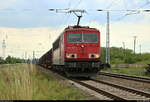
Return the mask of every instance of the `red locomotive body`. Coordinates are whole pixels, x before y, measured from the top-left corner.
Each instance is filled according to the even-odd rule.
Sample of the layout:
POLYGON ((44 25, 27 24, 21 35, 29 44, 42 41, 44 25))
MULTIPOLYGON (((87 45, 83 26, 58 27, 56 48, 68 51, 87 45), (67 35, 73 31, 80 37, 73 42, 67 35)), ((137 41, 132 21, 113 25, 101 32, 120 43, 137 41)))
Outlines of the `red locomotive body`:
POLYGON ((51 59, 53 60, 49 61, 53 63, 50 65, 54 68, 53 69, 65 72, 66 75, 69 76, 80 76, 89 77, 95 75, 100 69, 101 64, 100 61, 101 56, 100 55, 100 33, 97 29, 93 28, 77 26, 73 26, 66 28, 62 34, 61 32, 61 34, 53 44, 51 59))
POLYGON ((67 29, 65 32, 64 39, 65 47, 64 51, 65 49, 65 61, 99 61, 100 59, 100 32, 98 30, 89 28, 78 28, 76 29, 67 29), (69 54, 72 54, 72 56, 69 56, 69 54))

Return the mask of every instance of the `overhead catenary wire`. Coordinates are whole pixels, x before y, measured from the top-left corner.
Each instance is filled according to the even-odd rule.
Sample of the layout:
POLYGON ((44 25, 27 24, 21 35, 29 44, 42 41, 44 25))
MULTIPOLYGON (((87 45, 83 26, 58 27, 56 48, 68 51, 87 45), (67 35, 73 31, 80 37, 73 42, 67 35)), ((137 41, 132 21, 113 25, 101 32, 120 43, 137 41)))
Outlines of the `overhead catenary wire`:
MULTIPOLYGON (((63 25, 61 24, 65 25, 65 22, 67 24, 70 18, 70 16, 69 14, 66 18, 66 19, 63 20, 65 21, 60 24, 63 25)), ((64 10, 69 10, 71 8, 72 0, 69 0, 68 4, 68 8, 64 10)), ((66 15, 66 14, 65 13, 65 15, 66 15)))
POLYGON ((142 7, 146 6, 150 4, 150 1, 148 0, 146 0, 146 3, 138 8, 144 8, 142 7))
POLYGON ((116 1, 119 1, 117 0, 114 0, 109 4, 110 5, 105 8, 107 9, 111 9, 109 8, 113 6, 112 5, 116 3, 116 1))
POLYGON ((78 9, 73 9, 66 11, 68 10, 63 11, 61 11, 65 9, 60 9, 62 10, 58 9, 48 9, 51 11, 56 11, 56 13, 70 13, 74 13, 78 18, 77 26, 79 26, 80 18, 81 18, 83 13, 88 13, 84 10, 78 9), (59 11, 60 11, 61 12, 59 12, 59 11), (79 13, 80 13, 80 14, 79 15, 79 13))
POLYGON ((76 8, 81 4, 82 0, 78 0, 80 1, 72 8, 75 9, 76 8))
MULTIPOLYGON (((110 45, 109 31, 109 11, 136 11, 140 12, 137 10, 107 10, 99 9, 96 11, 106 11, 107 13, 107 24, 106 37, 106 57, 105 62, 106 64, 110 64, 110 52, 109 45, 110 47, 109 43, 110 45)), ((148 9, 144 9, 146 10, 141 10, 139 11, 150 12, 150 10, 148 9)), ((135 53, 135 45, 134 46, 134 55, 135 53)), ((134 43, 135 44, 135 40, 134 43)))
POLYGON ((120 20, 129 15, 135 14, 139 14, 140 13, 140 9, 150 4, 150 1, 148 0, 145 1, 147 2, 143 5, 135 9, 137 10, 133 11, 129 11, 129 13, 127 13, 121 17, 117 18, 117 20, 120 20))
POLYGON ((109 4, 109 6, 105 8, 108 9, 112 6, 112 5, 114 2, 114 0, 109 4))

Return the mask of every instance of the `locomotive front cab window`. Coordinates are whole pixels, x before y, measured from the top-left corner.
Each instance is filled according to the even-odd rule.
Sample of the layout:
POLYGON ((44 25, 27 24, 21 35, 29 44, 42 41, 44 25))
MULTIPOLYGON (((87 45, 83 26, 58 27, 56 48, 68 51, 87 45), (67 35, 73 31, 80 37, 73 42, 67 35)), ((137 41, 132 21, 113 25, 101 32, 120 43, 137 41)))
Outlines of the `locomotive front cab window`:
POLYGON ((70 33, 72 34, 67 34, 67 42, 72 43, 97 43, 98 41, 98 34, 94 33, 81 33, 83 34, 77 33, 70 33))
POLYGON ((74 33, 70 34, 67 34, 67 42, 74 43, 81 43, 82 41, 82 34, 74 33))
POLYGON ((98 39, 98 35, 94 33, 86 33, 88 34, 83 34, 83 41, 86 43, 97 43, 98 39))

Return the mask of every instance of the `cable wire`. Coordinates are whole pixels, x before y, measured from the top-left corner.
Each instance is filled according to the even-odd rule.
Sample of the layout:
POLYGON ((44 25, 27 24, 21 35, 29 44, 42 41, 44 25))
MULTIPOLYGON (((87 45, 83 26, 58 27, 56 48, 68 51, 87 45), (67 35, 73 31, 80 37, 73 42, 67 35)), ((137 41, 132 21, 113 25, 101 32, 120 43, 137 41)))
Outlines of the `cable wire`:
MULTIPOLYGON (((140 12, 140 10, 138 11, 131 11, 128 13, 127 13, 121 17, 116 20, 120 20, 129 15, 135 14, 139 14, 140 12)), ((146 3, 138 8, 136 9, 140 9, 146 6, 150 4, 150 1, 148 0, 146 0, 146 3)))
POLYGON ((80 4, 82 0, 78 0, 80 1, 76 4, 78 5, 75 5, 73 9, 76 7, 77 8, 80 4))

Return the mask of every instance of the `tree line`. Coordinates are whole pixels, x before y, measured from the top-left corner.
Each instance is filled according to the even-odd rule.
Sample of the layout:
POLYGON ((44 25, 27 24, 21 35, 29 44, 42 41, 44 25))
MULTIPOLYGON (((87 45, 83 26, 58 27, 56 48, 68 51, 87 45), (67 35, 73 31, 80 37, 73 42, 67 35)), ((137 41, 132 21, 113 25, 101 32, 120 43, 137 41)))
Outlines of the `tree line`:
MULTIPOLYGON (((122 48, 115 47, 111 47, 110 50, 110 64, 150 64, 150 53, 135 53, 134 55, 134 51, 130 49, 124 49, 121 47, 122 48)), ((105 47, 101 47, 101 56, 103 64, 105 62, 106 54, 106 49, 105 47)))
MULTIPOLYGON (((150 64, 150 53, 136 53, 134 54, 133 50, 129 49, 124 49, 121 47, 122 48, 115 47, 111 47, 110 50, 110 64, 150 64)), ((31 62, 29 59, 27 60, 22 59, 9 56, 4 60, 0 57, 0 64, 13 64, 18 63, 31 62)), ((106 49, 105 47, 101 47, 101 58, 103 63, 105 63, 106 53, 106 49)), ((35 59, 37 60, 32 62, 36 62, 39 59, 35 59)))
POLYGON ((5 59, 5 60, 0 57, 0 64, 13 64, 20 63, 24 62, 22 59, 9 56, 5 59))

